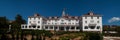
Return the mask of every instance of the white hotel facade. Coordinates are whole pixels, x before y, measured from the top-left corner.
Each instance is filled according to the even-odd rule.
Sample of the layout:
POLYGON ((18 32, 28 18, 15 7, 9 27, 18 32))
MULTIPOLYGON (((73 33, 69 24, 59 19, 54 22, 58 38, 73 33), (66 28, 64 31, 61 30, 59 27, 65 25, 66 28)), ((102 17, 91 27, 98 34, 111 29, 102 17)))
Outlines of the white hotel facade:
POLYGON ((67 13, 66 15, 64 10, 62 13, 62 16, 60 17, 55 16, 53 17, 48 17, 46 18, 38 14, 34 14, 34 16, 29 16, 28 19, 28 24, 23 24, 21 25, 21 29, 27 29, 42 30, 48 30, 63 31, 93 31, 102 32, 102 16, 100 15, 95 14, 92 12, 90 12, 84 15, 80 16, 69 16, 67 13))

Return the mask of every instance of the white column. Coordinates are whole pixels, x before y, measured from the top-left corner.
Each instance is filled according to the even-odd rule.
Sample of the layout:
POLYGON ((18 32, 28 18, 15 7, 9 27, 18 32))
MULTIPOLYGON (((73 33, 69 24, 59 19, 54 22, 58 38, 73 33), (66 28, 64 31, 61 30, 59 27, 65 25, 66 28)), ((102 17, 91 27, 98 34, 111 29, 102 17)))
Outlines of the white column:
POLYGON ((75 31, 78 31, 76 29, 76 25, 75 27, 75 31))
POLYGON ((64 31, 66 31, 66 26, 64 26, 64 31))
POLYGON ((53 30, 55 30, 54 26, 53 25, 53 30))

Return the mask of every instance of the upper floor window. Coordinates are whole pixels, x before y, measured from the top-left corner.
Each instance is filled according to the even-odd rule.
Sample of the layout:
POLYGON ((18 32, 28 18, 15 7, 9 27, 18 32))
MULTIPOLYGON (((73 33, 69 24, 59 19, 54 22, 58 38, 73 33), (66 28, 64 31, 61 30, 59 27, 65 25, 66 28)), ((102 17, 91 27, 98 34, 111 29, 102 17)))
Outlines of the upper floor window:
POLYGON ((63 22, 65 20, 60 20, 63 22))
POLYGON ((93 16, 91 16, 91 19, 93 19, 93 16))
POLYGON ((84 18, 87 19, 87 17, 84 18))
POLYGON ((99 16, 96 18, 99 19, 99 16))
POLYGON ((99 23, 99 21, 96 22, 99 23))
POLYGON ((87 23, 87 21, 84 22, 87 23))
POLYGON ((34 16, 34 21, 36 19, 34 16))
POLYGON ((50 24, 49 22, 48 24, 50 24))
POLYGON ((40 23, 40 21, 37 22, 40 23))
POLYGON ((72 20, 67 20, 70 22, 72 20))
POLYGON ((40 19, 40 18, 41 17, 37 18, 40 19))
POLYGON ((65 23, 60 23, 63 24, 65 23))
POLYGON ((30 20, 32 19, 30 18, 29 18, 30 20))

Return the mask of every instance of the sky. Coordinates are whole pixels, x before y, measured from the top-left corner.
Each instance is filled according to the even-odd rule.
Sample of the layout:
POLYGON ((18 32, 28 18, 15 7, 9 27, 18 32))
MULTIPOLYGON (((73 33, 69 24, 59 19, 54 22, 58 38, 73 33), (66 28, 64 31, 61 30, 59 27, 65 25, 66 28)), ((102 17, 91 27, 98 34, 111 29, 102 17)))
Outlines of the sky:
POLYGON ((80 16, 85 14, 89 12, 89 11, 93 11, 95 14, 99 14, 102 15, 103 19, 102 22, 103 20, 103 25, 110 25, 108 24, 115 25, 120 25, 120 0, 0 0, 0 18, 1 16, 5 16, 10 20, 14 20, 16 15, 19 14, 27 21, 27 17, 30 16, 31 16, 36 13, 38 13, 42 16, 48 17, 49 16, 61 16, 62 12, 64 8, 66 9, 65 12, 70 15, 73 16, 80 16))

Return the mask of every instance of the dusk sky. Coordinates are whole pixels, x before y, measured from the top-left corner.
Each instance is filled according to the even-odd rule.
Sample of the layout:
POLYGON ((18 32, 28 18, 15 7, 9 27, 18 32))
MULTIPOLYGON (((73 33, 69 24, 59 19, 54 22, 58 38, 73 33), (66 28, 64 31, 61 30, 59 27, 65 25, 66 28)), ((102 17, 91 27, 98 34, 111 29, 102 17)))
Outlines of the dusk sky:
POLYGON ((24 19, 27 21, 27 17, 30 16, 31 16, 35 13, 39 13, 41 15, 46 17, 51 16, 61 16, 63 8, 66 8, 65 12, 70 15, 73 16, 80 16, 89 12, 89 11, 93 11, 95 14, 99 14, 102 15, 103 19, 103 24, 113 24, 120 25, 120 0, 0 0, 0 17, 2 16, 6 16, 8 19, 13 20, 14 20, 14 19, 16 15, 16 14, 20 14, 23 18, 24 19))

